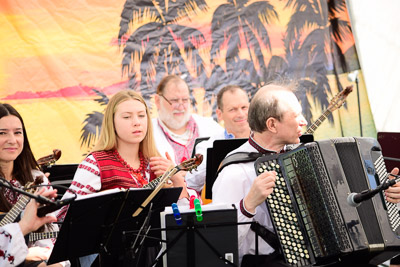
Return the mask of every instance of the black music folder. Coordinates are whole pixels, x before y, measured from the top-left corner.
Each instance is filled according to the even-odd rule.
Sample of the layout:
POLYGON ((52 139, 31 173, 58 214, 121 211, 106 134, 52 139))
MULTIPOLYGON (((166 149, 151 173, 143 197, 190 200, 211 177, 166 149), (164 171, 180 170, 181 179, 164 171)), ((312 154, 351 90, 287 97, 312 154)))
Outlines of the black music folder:
POLYGON ((382 152, 388 172, 390 172, 393 168, 398 167, 400 166, 400 132, 378 132, 377 135, 377 140, 382 148, 382 152))
POLYGON ((246 142, 249 138, 240 138, 236 139, 227 139, 215 140, 213 143, 213 147, 207 149, 206 175, 205 194, 206 199, 212 199, 212 187, 215 181, 218 168, 220 164, 227 154, 236 149, 246 142))
MULTIPOLYGON (((182 188, 165 188, 160 191, 140 214, 136 217, 131 216, 136 210, 151 193, 153 189, 136 189, 124 190, 114 189, 86 196, 71 203, 52 252, 48 262, 50 264, 72 259, 96 253, 111 255, 119 257, 128 250, 133 241, 137 236, 137 232, 141 228, 149 213, 149 206, 152 210, 149 223, 152 228, 160 228, 160 213, 165 207, 170 205, 178 200, 182 188)), ((151 242, 156 243, 160 241, 161 235, 160 231, 150 231, 145 236, 145 245, 152 246, 151 242)))

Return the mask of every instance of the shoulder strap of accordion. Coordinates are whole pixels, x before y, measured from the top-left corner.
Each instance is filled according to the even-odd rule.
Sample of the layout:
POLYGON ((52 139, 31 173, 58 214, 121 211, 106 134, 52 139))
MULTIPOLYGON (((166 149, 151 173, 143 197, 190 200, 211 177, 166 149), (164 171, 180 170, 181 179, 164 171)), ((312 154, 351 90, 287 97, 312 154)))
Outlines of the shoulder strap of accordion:
POLYGON ((255 160, 263 155, 264 154, 253 152, 236 152, 238 153, 234 153, 225 158, 221 163, 218 168, 216 175, 217 176, 222 169, 227 166, 231 164, 239 163, 243 163, 255 161, 255 160))

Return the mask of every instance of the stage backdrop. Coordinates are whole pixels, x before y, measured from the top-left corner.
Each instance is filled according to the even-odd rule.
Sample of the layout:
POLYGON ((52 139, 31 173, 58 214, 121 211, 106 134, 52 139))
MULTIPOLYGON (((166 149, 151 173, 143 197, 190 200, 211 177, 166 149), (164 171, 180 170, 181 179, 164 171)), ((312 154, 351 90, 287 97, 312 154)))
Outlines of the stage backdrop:
POLYGON ((376 132, 356 52, 347 9, 344 1, 276 0, 272 1, 220 0, 157 0, 3 0, 0 4, 0 101, 12 104, 23 116, 32 148, 37 158, 50 154, 53 149, 61 149, 63 154, 58 163, 78 163, 93 145, 99 133, 103 112, 109 97, 119 90, 128 88, 140 92, 152 107, 152 116, 158 116, 152 101, 157 83, 167 73, 181 75, 189 84, 192 90, 193 112, 208 116, 215 116, 215 95, 225 84, 239 84, 252 95, 262 86, 274 79, 282 77, 298 81, 300 85, 297 94, 302 104, 304 113, 310 125, 323 114, 334 96, 350 85, 354 85, 353 92, 348 95, 346 105, 335 111, 315 132, 315 139, 322 139, 341 136, 360 136, 359 107, 362 114, 362 135, 376 137, 376 132), (359 105, 355 83, 348 81, 348 73, 359 69, 359 105))

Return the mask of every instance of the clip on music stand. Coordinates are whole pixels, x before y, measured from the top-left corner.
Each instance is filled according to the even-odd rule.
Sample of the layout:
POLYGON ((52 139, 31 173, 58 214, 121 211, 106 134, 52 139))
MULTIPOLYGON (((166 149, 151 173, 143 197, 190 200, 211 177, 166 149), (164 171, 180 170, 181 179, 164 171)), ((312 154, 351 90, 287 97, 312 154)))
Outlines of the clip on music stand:
MULTIPOLYGON (((73 259, 92 254, 98 253, 105 258, 123 259, 131 245, 132 241, 135 237, 126 235, 125 231, 139 230, 146 222, 149 206, 152 206, 152 211, 153 215, 149 220, 148 224, 155 228, 159 228, 160 222, 159 214, 165 207, 170 205, 178 200, 182 188, 164 188, 158 193, 139 216, 133 218, 132 215, 153 190, 151 189, 132 189, 125 191, 120 191, 110 190, 110 193, 106 191, 71 203, 52 252, 48 262, 50 264, 73 259)), ((143 238, 146 239, 145 245, 149 246, 154 245, 154 239, 158 243, 161 238, 161 232, 151 231, 148 237, 146 234, 143 238)), ((117 266, 119 262, 114 262, 117 266)))

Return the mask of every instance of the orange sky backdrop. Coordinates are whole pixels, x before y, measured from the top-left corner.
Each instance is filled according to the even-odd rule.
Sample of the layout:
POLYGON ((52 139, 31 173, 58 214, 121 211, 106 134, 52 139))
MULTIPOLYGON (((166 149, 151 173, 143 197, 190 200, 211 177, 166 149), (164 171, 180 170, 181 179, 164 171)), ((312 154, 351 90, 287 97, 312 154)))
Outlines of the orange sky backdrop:
MULTIPOLYGON (((80 137, 83 122, 87 114, 96 111, 102 112, 104 107, 93 101, 95 97, 92 87, 100 89, 109 95, 120 89, 127 82, 127 77, 121 75, 121 50, 117 42, 121 13, 126 0, 1 0, 0 5, 0 99, 15 106, 24 118, 31 145, 36 157, 47 155, 56 147, 64 151, 60 163, 78 163, 88 149, 80 147, 80 137)), ((211 22, 213 13, 217 7, 226 2, 222 0, 208 0, 209 8, 207 12, 199 12, 190 19, 182 19, 179 24, 190 26, 202 31, 206 39, 206 45, 201 49, 200 53, 204 60, 207 73, 211 72, 209 56, 211 44, 211 22)), ((284 54, 282 38, 292 11, 284 8, 286 1, 271 1, 279 15, 279 20, 267 27, 271 40, 272 54, 280 56, 284 54)), ((194 93, 197 100, 199 113, 210 116, 209 104, 203 102, 204 90, 195 87, 194 93)), ((367 114, 363 118, 369 123, 370 133, 375 131, 364 87, 360 94, 367 114)), ((321 128, 321 132, 334 136, 339 134, 337 126, 326 123, 321 128)), ((241 58, 248 58, 248 49, 241 49, 241 58)), ((356 117, 347 123, 349 129, 356 124, 356 117)), ((354 44, 354 39, 342 46, 348 48, 354 44)), ((270 52, 265 51, 266 62, 271 56, 270 52)), ((339 77, 346 85, 346 74, 339 77)), ((355 104, 354 96, 350 96, 348 100, 355 104)), ((137 23, 130 33, 141 25, 137 23)))
MULTIPOLYGON (((67 0, 47 1, 25 0, 14 1, 8 0, 0 2, 0 34, 3 38, 0 44, 0 98, 18 91, 54 91, 62 88, 81 84, 96 87, 104 87, 121 81, 121 55, 120 50, 115 41, 119 30, 120 15, 125 1, 106 0, 102 1, 67 0)), ((270 25, 268 29, 271 36, 273 49, 275 54, 283 53, 282 46, 282 29, 289 19, 290 9, 283 9, 283 1, 278 1, 274 4, 280 16, 279 25, 270 25)), ((211 41, 210 28, 210 23, 213 11, 224 1, 209 1, 209 12, 199 12, 193 20, 183 20, 179 23, 199 28, 205 35, 207 40, 211 41)))

